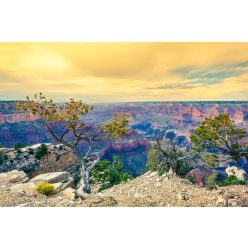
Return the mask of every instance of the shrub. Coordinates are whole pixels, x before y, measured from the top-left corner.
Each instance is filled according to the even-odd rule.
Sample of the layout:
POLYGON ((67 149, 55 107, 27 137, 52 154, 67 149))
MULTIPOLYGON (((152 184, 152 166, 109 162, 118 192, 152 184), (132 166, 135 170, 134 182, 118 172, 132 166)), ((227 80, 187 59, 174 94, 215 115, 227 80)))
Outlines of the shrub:
POLYGON ((13 147, 16 151, 17 150, 21 148, 23 148, 27 146, 27 145, 19 143, 19 142, 15 143, 14 142, 13 147))
POLYGON ((159 151, 157 149, 153 148, 151 148, 148 153, 147 166, 149 169, 149 170, 153 171, 157 171, 159 166, 158 167, 159 161, 159 151))
POLYGON ((48 154, 48 149, 46 145, 45 144, 41 144, 41 145, 37 150, 35 154, 35 158, 39 160, 40 159, 44 156, 48 154))
POLYGON ((128 180, 133 178, 132 175, 131 175, 123 170, 123 165, 118 156, 113 156, 113 160, 112 164, 111 162, 107 160, 103 160, 99 162, 95 169, 90 173, 90 175, 94 183, 96 183, 100 184, 99 192, 100 191, 112 187, 112 186, 128 180))
POLYGON ((51 195, 54 191, 55 189, 54 185, 49 183, 43 182, 41 183, 36 186, 36 190, 43 194, 47 196, 51 195))
POLYGON ((19 148, 16 150, 17 154, 21 154, 22 152, 20 148, 19 148))
POLYGON ((158 167, 157 172, 158 170, 158 175, 161 176, 167 172, 168 172, 168 169, 163 167, 158 167))
POLYGON ((30 155, 33 155, 34 153, 33 149, 30 148, 28 152, 30 155))
POLYGON ((0 165, 2 165, 7 159, 8 161, 8 155, 4 154, 1 150, 0 152, 0 165))
POLYGON ((205 185, 207 189, 211 190, 216 188, 217 184, 217 176, 215 173, 211 175, 207 178, 206 183, 205 185))
POLYGON ((233 175, 228 176, 225 180, 219 181, 218 180, 218 185, 222 187, 230 185, 241 185, 245 184, 245 181, 244 181, 237 179, 237 177, 233 175))
POLYGON ((171 168, 172 168, 175 173, 181 177, 184 177, 192 168, 194 164, 194 160, 193 156, 188 156, 190 152, 185 149, 178 146, 173 143, 173 141, 157 141, 158 143, 154 145, 149 149, 148 156, 147 164, 148 168, 152 171, 158 171, 158 174, 161 175, 163 174, 171 168))
POLYGON ((77 186, 79 184, 81 177, 80 168, 78 168, 74 175, 74 178, 73 178, 75 186, 77 186))
POLYGON ((193 184, 195 184, 195 176, 193 175, 189 175, 188 178, 189 181, 193 184))

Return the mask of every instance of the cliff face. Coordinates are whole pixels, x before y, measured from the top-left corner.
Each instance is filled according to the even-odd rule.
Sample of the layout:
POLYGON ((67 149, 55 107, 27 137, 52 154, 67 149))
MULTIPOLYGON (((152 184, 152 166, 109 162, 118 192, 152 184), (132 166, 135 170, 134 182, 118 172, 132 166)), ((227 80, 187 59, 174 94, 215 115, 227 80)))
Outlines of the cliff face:
POLYGON ((67 171, 71 173, 75 172, 80 164, 76 157, 71 151, 71 150, 61 145, 46 144, 48 149, 48 153, 44 156, 39 159, 36 158, 35 155, 37 151, 41 144, 37 144, 35 145, 23 148, 18 151, 12 148, 0 148, 1 151, 7 156, 4 162, 0 166, 0 172, 5 172, 10 171, 15 169, 20 170, 26 172, 29 177, 31 178, 42 173, 63 171, 67 171))
POLYGON ((38 117, 29 113, 20 113, 16 112, 16 102, 0 102, 0 124, 7 123, 15 123, 25 121, 34 121, 38 119, 38 117))

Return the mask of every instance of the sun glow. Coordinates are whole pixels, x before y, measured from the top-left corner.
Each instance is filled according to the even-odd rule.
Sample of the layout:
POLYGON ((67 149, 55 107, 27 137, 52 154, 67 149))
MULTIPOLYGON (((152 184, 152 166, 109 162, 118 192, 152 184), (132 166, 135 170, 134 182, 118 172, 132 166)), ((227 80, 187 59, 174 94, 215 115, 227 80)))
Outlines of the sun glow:
POLYGON ((71 97, 78 98, 83 98, 87 101, 92 102, 148 101, 205 100, 248 100, 248 43, 0 43, 0 100, 24 99, 26 95, 41 91, 45 94, 59 101, 65 100, 71 97))

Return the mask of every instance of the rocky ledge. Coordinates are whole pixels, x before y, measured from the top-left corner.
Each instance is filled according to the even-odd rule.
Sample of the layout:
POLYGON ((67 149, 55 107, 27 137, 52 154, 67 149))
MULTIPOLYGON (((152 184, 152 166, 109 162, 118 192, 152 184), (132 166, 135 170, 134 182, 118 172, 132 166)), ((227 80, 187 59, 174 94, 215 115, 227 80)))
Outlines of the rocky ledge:
POLYGON ((66 172, 59 172, 42 174, 35 177, 30 180, 24 172, 15 170, 10 172, 0 174, 0 206, 5 207, 105 207, 109 206, 118 207, 236 207, 240 206, 244 207, 248 206, 248 186, 244 185, 230 186, 215 189, 211 191, 202 187, 198 187, 192 184, 187 180, 168 173, 160 176, 155 172, 148 172, 141 176, 135 179, 115 186, 100 193, 93 193, 88 197, 84 199, 76 198, 75 192, 70 174, 66 172), (35 186, 42 181, 48 182, 54 184, 56 190, 54 194, 50 196, 46 196, 36 191, 35 186))
POLYGON ((78 167, 79 163, 76 157, 69 148, 61 144, 57 144, 45 143, 47 150, 47 154, 39 158, 36 157, 36 153, 42 144, 38 144, 19 149, 7 148, 0 148, 0 152, 1 152, 6 156, 5 160, 0 163, 0 172, 7 172, 13 170, 18 170, 26 172, 29 177, 33 177, 40 174, 50 172, 63 171, 67 171, 71 173, 75 172, 78 167))

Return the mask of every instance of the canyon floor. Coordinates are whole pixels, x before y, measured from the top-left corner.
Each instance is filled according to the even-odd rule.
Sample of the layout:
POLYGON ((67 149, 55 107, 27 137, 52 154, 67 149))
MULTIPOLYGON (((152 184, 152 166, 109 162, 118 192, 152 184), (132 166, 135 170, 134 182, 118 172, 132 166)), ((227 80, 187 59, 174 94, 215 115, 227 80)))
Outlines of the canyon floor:
POLYGON ((174 175, 165 174, 162 176, 158 176, 156 172, 148 172, 143 175, 132 180, 115 186, 100 193, 92 193, 87 199, 74 199, 66 198, 59 193, 48 197, 36 192, 31 193, 21 192, 13 192, 7 187, 0 187, 0 206, 3 207, 229 207, 248 206, 248 186, 244 185, 230 186, 215 189, 210 191, 205 188, 201 188, 194 185, 189 182, 174 175))

